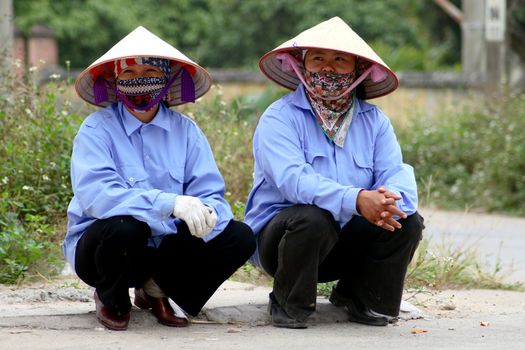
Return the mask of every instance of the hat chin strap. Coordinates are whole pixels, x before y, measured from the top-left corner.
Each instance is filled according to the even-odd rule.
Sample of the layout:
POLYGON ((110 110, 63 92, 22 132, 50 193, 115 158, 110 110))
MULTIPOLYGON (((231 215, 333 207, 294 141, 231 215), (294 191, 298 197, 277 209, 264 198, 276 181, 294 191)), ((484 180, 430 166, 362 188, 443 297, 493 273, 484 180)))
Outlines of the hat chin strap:
POLYGON ((380 65, 374 63, 357 78, 345 91, 340 94, 336 96, 328 97, 319 95, 312 90, 305 82, 303 74, 300 70, 298 66, 298 62, 293 56, 288 53, 283 52, 275 55, 276 59, 281 60, 282 70, 288 72, 293 70, 310 94, 319 98, 326 100, 336 100, 348 94, 370 74, 371 79, 375 82, 379 82, 385 80, 387 75, 380 65))

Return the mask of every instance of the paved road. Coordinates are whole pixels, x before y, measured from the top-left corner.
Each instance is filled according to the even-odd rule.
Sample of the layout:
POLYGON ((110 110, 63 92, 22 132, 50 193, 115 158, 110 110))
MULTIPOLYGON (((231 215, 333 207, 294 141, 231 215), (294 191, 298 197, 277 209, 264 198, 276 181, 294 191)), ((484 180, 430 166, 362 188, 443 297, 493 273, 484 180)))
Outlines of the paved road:
POLYGON ((423 235, 438 246, 445 244, 451 244, 456 247, 464 249, 475 249, 480 260, 488 271, 492 271, 499 263, 508 282, 525 282, 525 218, 517 218, 499 215, 492 215, 461 212, 449 212, 424 208, 420 210, 425 219, 426 228, 423 235))

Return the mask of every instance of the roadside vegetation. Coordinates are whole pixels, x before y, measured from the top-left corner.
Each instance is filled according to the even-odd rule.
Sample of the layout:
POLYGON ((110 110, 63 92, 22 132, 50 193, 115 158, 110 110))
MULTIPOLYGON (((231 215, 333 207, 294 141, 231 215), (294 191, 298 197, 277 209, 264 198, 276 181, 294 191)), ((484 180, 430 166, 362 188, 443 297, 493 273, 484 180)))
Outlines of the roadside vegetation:
MULTIPOLYGON (((70 81, 58 78, 43 86, 35 86, 32 71, 25 77, 17 77, 8 70, 0 73, 0 158, 2 162, 0 169, 0 284, 15 284, 38 276, 49 277, 61 272, 64 262, 60 246, 66 230, 65 211, 72 195, 69 176, 69 161, 73 138, 82 120, 93 108, 75 101, 70 81)), ((525 205, 520 198, 525 198, 525 133, 525 95, 510 95, 481 104, 475 111, 463 110, 432 117, 415 116, 397 129, 406 160, 415 167, 423 205, 452 209, 466 209, 525 216, 525 205)), ((179 109, 195 120, 207 135, 227 185, 226 199, 231 203, 236 219, 242 219, 246 197, 252 185, 253 162, 251 144, 253 131, 261 113, 270 103, 283 94, 282 90, 270 87, 261 94, 244 96, 228 101, 223 98, 221 87, 216 85, 211 89, 209 97, 193 105, 183 106, 179 109)), ((505 272, 498 266, 488 269, 480 263, 474 251, 457 248, 430 249, 427 242, 423 241, 410 267, 406 286, 417 289, 432 288, 494 288, 519 289, 523 286, 502 283, 505 272)), ((248 263, 234 275, 234 279, 256 283, 271 283, 271 279, 248 263)), ((321 284, 319 290, 322 295, 331 289, 331 284, 321 284)))
POLYGON ((421 115, 412 118, 397 132, 403 149, 405 161, 415 167, 422 205, 462 210, 469 209, 525 216, 525 204, 523 200, 525 192, 525 132, 525 94, 510 93, 500 96, 489 96, 476 107, 445 111, 432 117, 421 115))

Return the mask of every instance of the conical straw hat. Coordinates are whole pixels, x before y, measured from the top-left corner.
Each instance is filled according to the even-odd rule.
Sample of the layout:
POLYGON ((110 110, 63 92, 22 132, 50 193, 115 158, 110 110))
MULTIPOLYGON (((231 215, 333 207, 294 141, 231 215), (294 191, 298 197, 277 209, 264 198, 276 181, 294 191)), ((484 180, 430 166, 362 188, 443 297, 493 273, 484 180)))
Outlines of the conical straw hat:
POLYGON ((302 61, 301 49, 308 49, 315 48, 335 50, 352 54, 358 56, 360 63, 364 59, 377 66, 380 70, 384 72, 384 79, 380 81, 376 81, 372 80, 373 75, 369 76, 363 80, 361 84, 364 88, 365 99, 369 99, 386 95, 396 89, 398 85, 398 80, 396 76, 392 71, 362 38, 358 35, 339 17, 334 17, 304 31, 295 37, 285 42, 276 48, 262 56, 259 62, 259 66, 264 75, 278 84, 288 89, 295 90, 300 82, 300 80, 294 71, 290 69, 279 59, 276 56, 281 53, 288 53, 302 61))
MULTIPOLYGON (((154 57, 167 59, 171 60, 171 75, 176 74, 182 67, 188 72, 192 79, 195 89, 195 99, 205 94, 211 86, 212 80, 210 74, 203 68, 191 60, 175 48, 143 27, 139 26, 116 44, 101 57, 80 73, 75 82, 75 88, 79 96, 89 103, 103 107, 109 105, 117 100, 113 89, 115 86, 115 74, 112 68, 115 60, 124 58, 143 57, 154 57), (96 80, 101 74, 109 85, 107 88, 107 100, 97 103, 95 100, 95 93, 93 88, 96 80)), ((181 80, 182 74, 179 74, 167 93, 167 101, 170 106, 178 105, 187 102, 181 98, 181 80)))

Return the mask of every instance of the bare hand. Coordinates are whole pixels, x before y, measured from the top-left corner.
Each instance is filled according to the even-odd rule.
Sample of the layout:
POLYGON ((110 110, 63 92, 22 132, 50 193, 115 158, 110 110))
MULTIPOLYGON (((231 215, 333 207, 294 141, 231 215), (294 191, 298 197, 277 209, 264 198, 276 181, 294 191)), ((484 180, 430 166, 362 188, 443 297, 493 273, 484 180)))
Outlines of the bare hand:
POLYGON ((370 222, 389 231, 393 231, 402 227, 400 223, 392 217, 395 216, 406 218, 407 216, 404 212, 397 208, 396 201, 401 199, 401 196, 388 191, 383 185, 376 190, 364 190, 359 193, 357 200, 357 208, 361 215, 370 222))

